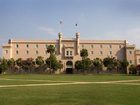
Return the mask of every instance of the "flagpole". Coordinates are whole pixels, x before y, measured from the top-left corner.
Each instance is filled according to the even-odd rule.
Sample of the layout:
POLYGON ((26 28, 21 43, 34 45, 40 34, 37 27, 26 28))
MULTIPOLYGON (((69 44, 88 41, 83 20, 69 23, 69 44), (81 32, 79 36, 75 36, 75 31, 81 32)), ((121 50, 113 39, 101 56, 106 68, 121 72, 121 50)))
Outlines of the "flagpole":
POLYGON ((76 28, 76 32, 78 32, 78 24, 76 22, 75 26, 76 28))
POLYGON ((62 30, 62 26, 63 22, 61 21, 60 20, 59 25, 60 25, 59 29, 60 33, 62 30))

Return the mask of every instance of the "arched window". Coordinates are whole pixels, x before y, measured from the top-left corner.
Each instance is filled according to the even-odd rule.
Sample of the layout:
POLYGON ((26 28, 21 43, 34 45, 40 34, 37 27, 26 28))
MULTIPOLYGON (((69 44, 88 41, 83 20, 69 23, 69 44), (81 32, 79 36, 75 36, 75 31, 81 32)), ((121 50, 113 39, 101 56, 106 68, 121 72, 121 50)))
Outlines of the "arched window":
POLYGON ((67 61, 66 65, 69 66, 73 65, 73 62, 71 61, 67 61))

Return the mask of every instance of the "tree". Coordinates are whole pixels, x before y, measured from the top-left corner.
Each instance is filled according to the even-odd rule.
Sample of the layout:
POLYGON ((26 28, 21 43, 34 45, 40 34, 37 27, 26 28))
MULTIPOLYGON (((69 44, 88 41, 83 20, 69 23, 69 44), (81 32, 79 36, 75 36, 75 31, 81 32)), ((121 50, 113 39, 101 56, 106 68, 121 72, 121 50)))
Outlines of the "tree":
POLYGON ((60 71, 63 67, 63 65, 61 61, 59 61, 58 64, 58 68, 60 71))
POLYGON ((5 72, 8 68, 7 60, 4 58, 2 59, 0 59, 0 73, 5 72))
POLYGON ((10 72, 12 72, 16 69, 15 68, 16 63, 15 60, 12 58, 7 61, 7 62, 9 69, 10 72))
POLYGON ((16 61, 16 65, 18 66, 18 71, 21 72, 22 70, 23 62, 22 58, 18 58, 16 61))
POLYGON ((56 71, 57 69, 61 69, 63 66, 61 62, 58 62, 56 56, 54 55, 55 49, 56 48, 52 45, 49 45, 47 48, 47 52, 50 53, 50 57, 46 59, 46 63, 50 69, 51 71, 52 69, 52 72, 56 71))
POLYGON ((89 58, 85 58, 87 59, 84 59, 80 61, 79 60, 75 62, 75 68, 79 71, 84 72, 90 70, 92 62, 91 61, 89 58))
POLYGON ((137 73, 137 69, 136 65, 132 65, 134 64, 130 65, 129 69, 129 73, 132 74, 136 74, 137 73))
POLYGON ((38 56, 35 60, 37 67, 35 69, 36 72, 40 72, 40 73, 45 71, 47 69, 47 65, 45 64, 44 63, 44 58, 42 56, 38 56))
POLYGON ((50 54, 50 57, 46 59, 46 63, 50 69, 51 71, 52 69, 51 73, 57 70, 57 69, 61 69, 63 67, 61 63, 57 61, 56 56, 54 54, 50 54))
POLYGON ((103 67, 103 61, 99 58, 95 58, 93 61, 93 65, 95 69, 97 72, 98 74, 100 71, 101 69, 102 71, 103 67))
POLYGON ((89 71, 91 67, 92 62, 91 61, 89 58, 86 58, 82 60, 82 64, 83 66, 82 67, 83 71, 89 71))
POLYGON ((106 68, 107 66, 107 70, 110 72, 112 72, 112 70, 117 70, 118 65, 118 61, 114 58, 116 57, 106 57, 108 58, 104 58, 103 63, 106 68))
POLYGON ((88 53, 87 49, 82 49, 80 52, 80 57, 81 55, 82 59, 86 59, 88 57, 88 53))
POLYGON ((120 60, 116 60, 116 62, 114 64, 116 67, 117 72, 120 73, 121 65, 121 61, 120 60))
POLYGON ((38 56, 36 59, 36 64, 39 66, 43 65, 44 63, 43 57, 42 56, 38 56))
POLYGON ((80 60, 79 60, 75 62, 75 67, 79 72, 79 70, 83 72, 87 70, 87 71, 90 70, 91 66, 91 64, 92 64, 90 59, 88 58, 86 57, 88 57, 88 53, 87 49, 83 49, 80 51, 80 55, 82 58, 81 62, 80 60))
POLYGON ((50 55, 54 53, 55 51, 55 47, 53 45, 49 45, 47 48, 47 52, 51 54, 50 55))
POLYGON ((137 74, 140 75, 140 65, 137 65, 136 70, 137 68, 137 74))
POLYGON ((26 60, 22 60, 22 58, 20 58, 16 60, 16 63, 19 68, 20 71, 23 70, 21 71, 28 72, 28 73, 34 70, 35 68, 35 62, 33 58, 27 58, 26 60))
POLYGON ((125 58, 122 62, 121 60, 121 67, 122 73, 128 73, 127 66, 128 68, 129 63, 125 58))
POLYGON ((25 72, 31 73, 31 70, 32 72, 35 68, 35 62, 33 58, 27 58, 27 59, 22 61, 22 67, 25 72))
POLYGON ((75 70, 76 68, 78 72, 79 71, 81 70, 83 65, 82 66, 82 61, 79 60, 75 62, 75 70))
POLYGON ((16 61, 17 66, 21 67, 22 65, 22 58, 18 58, 16 61))

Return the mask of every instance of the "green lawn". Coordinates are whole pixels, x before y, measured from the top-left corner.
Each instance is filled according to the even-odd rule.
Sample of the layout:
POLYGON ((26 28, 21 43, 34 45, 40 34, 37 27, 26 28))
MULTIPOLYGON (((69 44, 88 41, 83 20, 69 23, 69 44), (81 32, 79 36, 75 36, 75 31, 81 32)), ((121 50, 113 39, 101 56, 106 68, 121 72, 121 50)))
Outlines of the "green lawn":
POLYGON ((140 105, 140 81, 131 81, 125 83, 131 83, 129 84, 122 83, 118 84, 113 83, 109 84, 98 84, 94 83, 88 84, 73 84, 63 85, 41 86, 43 85, 37 86, 19 86, 17 85, 35 84, 49 84, 64 83, 85 82, 101 82, 110 81, 131 80, 140 80, 140 76, 136 76, 116 75, 44 75, 29 74, 25 75, 0 75, 0 86, 8 85, 9 87, 0 87, 0 105, 140 105), (10 87, 10 84, 11 85, 16 85, 18 86, 16 87, 10 87), (132 82, 135 85, 131 85, 132 82))

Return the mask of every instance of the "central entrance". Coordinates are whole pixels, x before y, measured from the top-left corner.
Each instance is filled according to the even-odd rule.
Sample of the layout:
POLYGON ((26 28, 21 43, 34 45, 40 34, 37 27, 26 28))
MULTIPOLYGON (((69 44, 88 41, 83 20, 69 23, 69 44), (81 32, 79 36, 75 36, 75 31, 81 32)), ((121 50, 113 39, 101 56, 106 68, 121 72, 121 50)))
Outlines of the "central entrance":
POLYGON ((66 74, 72 74, 73 72, 73 62, 71 61, 67 61, 66 64, 67 68, 66 69, 66 74))

